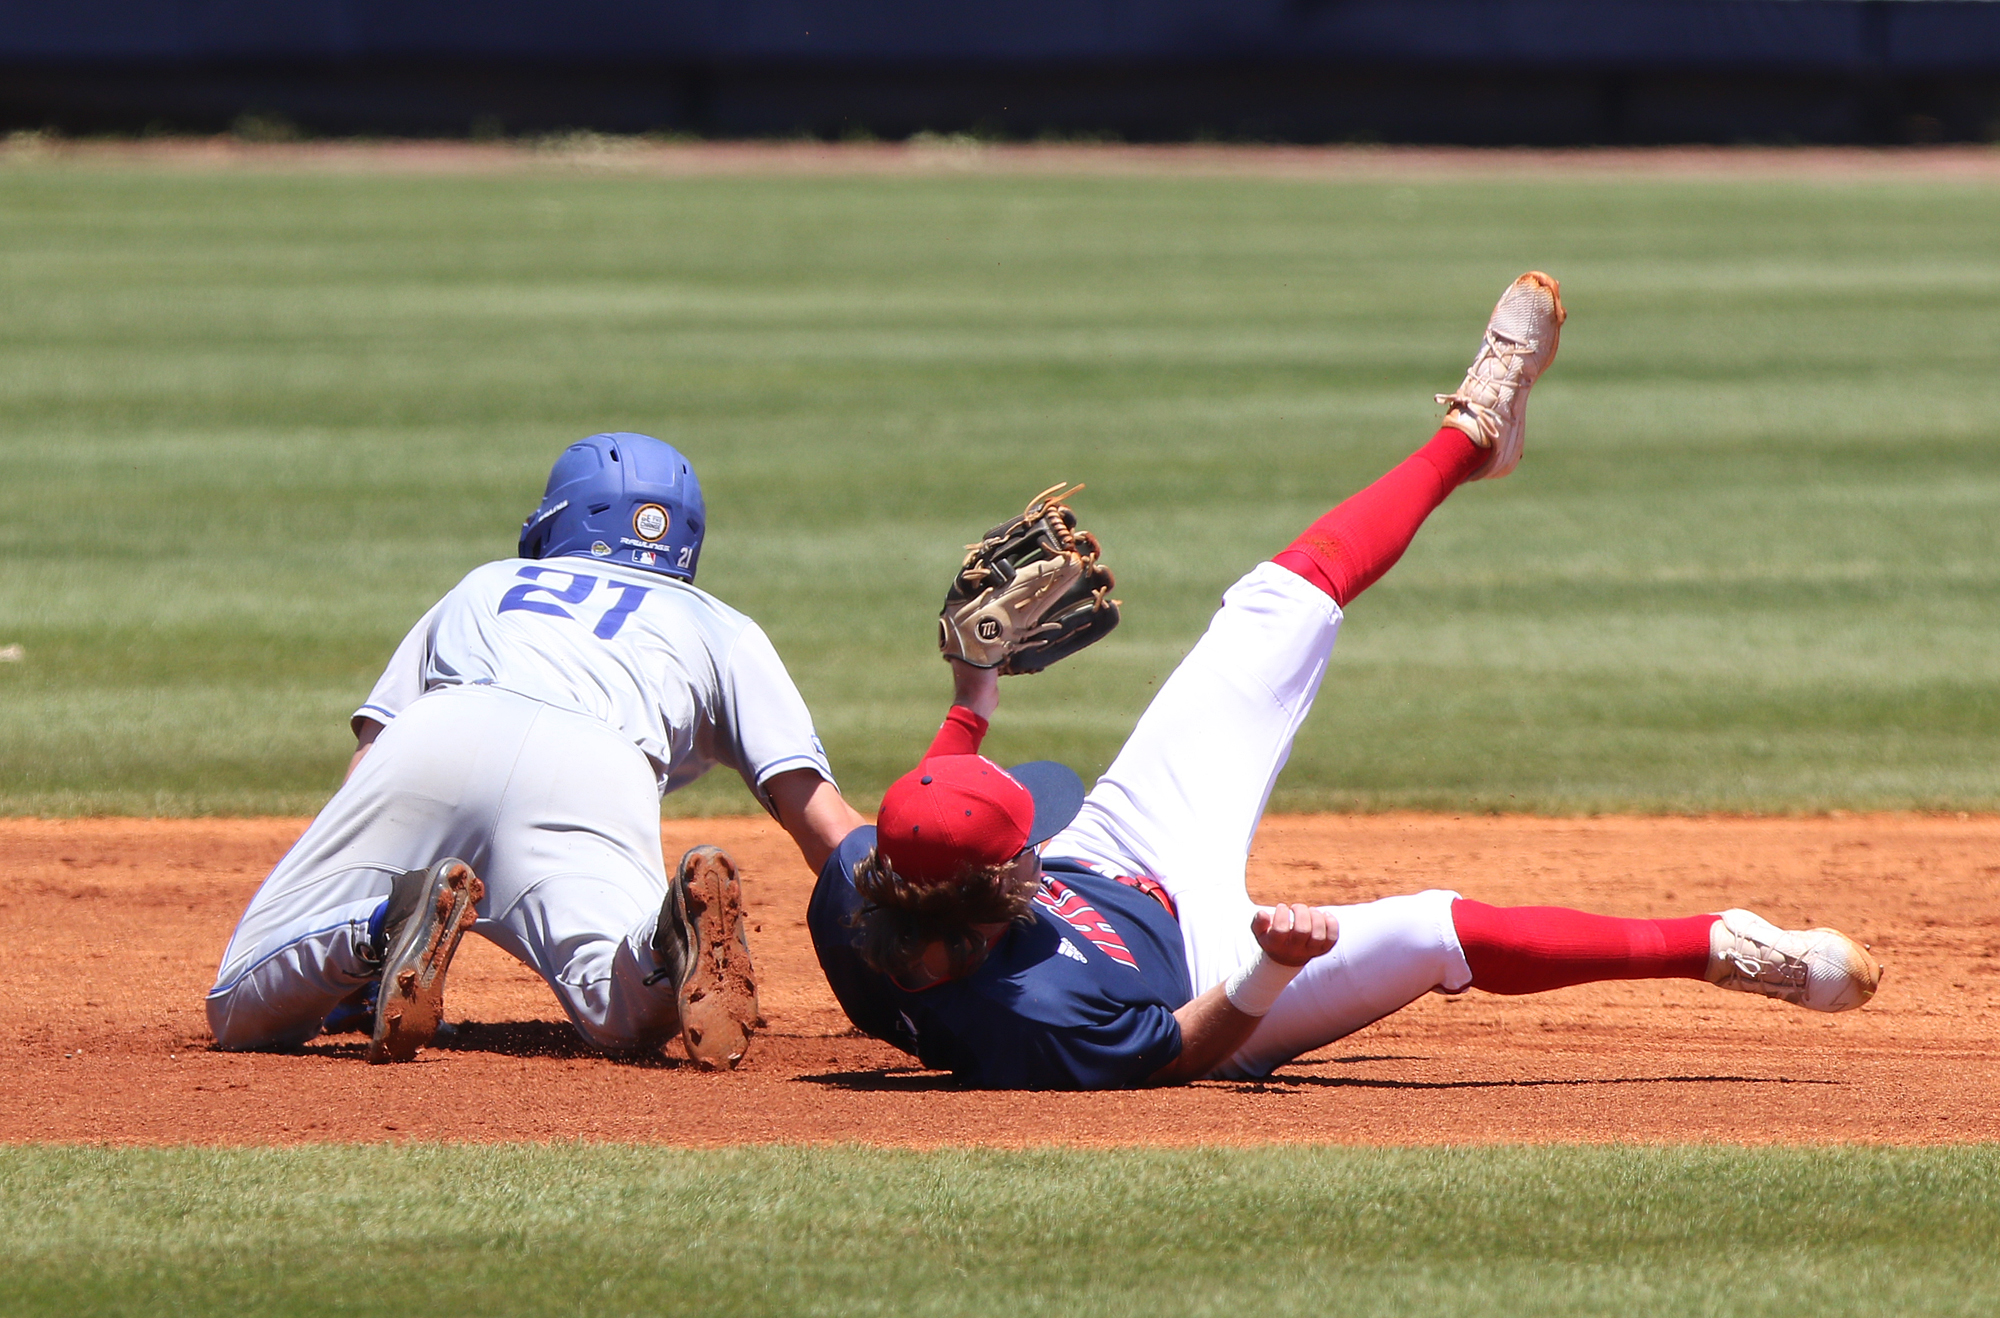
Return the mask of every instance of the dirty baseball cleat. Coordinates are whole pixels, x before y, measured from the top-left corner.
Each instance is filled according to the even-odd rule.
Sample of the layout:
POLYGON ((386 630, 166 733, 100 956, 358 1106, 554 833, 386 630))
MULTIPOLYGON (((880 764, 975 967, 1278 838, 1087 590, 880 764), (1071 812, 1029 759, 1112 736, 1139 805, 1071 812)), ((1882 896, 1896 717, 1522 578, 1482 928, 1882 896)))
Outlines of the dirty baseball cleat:
POLYGON ((454 858, 438 861, 427 870, 406 872, 394 881, 380 935, 369 956, 383 967, 368 1061, 374 1063, 409 1061, 436 1037, 442 1021, 446 973, 461 937, 476 917, 475 904, 484 897, 484 885, 465 862, 454 858))
POLYGON ((1468 479, 1502 478, 1515 468, 1522 454, 1526 403, 1530 388, 1556 355, 1561 328, 1567 316, 1557 280, 1540 271, 1531 271, 1518 277, 1502 296, 1491 315, 1481 347, 1457 392, 1437 395, 1436 402, 1448 405, 1443 424, 1459 429, 1491 455, 1468 479))
POLYGON ((1859 1007, 1875 996, 1882 968, 1863 946, 1835 930, 1823 928, 1801 931, 1781 930, 1745 909, 1723 911, 1712 928, 1707 979, 1720 987, 1761 994, 1821 1012, 1839 1012, 1859 1007))
POLYGON ((683 1042, 689 1058, 704 1069, 733 1069, 745 1054, 753 1028, 761 1022, 738 871, 726 853, 710 845, 690 849, 682 858, 663 904, 652 945, 661 967, 650 980, 666 979, 677 985, 683 1042))

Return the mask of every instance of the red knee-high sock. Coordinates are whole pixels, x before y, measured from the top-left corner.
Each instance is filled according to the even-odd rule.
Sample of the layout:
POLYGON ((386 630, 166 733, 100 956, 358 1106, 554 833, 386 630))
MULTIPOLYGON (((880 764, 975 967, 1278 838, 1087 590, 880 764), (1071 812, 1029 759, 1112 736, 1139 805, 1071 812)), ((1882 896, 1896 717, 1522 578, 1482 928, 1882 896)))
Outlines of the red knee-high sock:
POLYGON ((1401 557, 1426 517, 1489 455, 1458 429, 1445 426, 1426 444, 1392 470, 1318 519, 1273 561, 1314 584, 1343 607, 1385 573, 1401 557))
POLYGON ((1710 929, 1718 917, 1711 914, 1661 920, 1608 917, 1557 907, 1496 907, 1461 899, 1452 903, 1451 914, 1476 988, 1498 994, 1526 994, 1595 981, 1666 978, 1704 978, 1708 963, 1710 929))

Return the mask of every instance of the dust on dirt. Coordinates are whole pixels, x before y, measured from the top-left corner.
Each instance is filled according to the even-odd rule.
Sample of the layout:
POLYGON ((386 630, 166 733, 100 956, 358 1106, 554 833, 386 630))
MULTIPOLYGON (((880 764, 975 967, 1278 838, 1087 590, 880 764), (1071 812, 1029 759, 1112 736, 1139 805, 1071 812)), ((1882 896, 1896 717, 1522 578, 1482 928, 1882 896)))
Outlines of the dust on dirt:
POLYGON ((364 1035, 327 1037, 292 1055, 212 1052, 201 1007, 223 943, 255 885, 303 827, 304 820, 0 820, 0 921, 9 951, 11 1023, 0 1035, 0 1141, 269 1144, 396 1140, 609 1140, 691 1144, 855 1140, 886 1145, 1190 1144, 1283 1141, 1388 1144, 1568 1141, 1959 1141, 2000 1139, 2000 894, 2000 819, 1900 815, 1797 819, 1549 819, 1378 815, 1270 817, 1259 835, 1250 875, 1257 896, 1340 903, 1439 886, 1499 904, 1564 904, 1620 915, 1663 916, 1745 905, 1785 925, 1831 924, 1871 943, 1888 967, 1880 997, 1858 1012, 1828 1017, 1687 981, 1586 986, 1533 997, 1432 996, 1257 1083, 1207 1082, 1179 1089, 1097 1094, 998 1094, 961 1091, 884 1045, 852 1034, 818 973, 803 920, 811 879, 784 834, 762 819, 675 820, 662 826, 668 856, 705 841, 724 845, 742 866, 767 1028, 735 1073, 705 1073, 675 1056, 610 1060, 583 1045, 540 980, 479 937, 468 938, 452 970, 447 1015, 457 1032, 407 1066, 366 1066, 364 1035))

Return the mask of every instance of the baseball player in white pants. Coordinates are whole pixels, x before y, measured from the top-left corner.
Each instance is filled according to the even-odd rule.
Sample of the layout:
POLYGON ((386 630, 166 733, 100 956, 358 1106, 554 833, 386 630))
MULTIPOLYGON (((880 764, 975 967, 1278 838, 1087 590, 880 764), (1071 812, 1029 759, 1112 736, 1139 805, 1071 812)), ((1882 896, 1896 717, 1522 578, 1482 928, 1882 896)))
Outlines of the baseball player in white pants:
POLYGON ((520 557, 477 567, 410 631, 353 721, 359 744, 345 784, 253 896, 225 950, 206 1013, 222 1049, 293 1047, 318 1035, 336 1009, 375 993, 370 1060, 407 1060, 437 1031, 450 956, 465 929, 484 935, 543 976, 584 1038, 605 1050, 650 1049, 679 1032, 697 1062, 728 1067, 741 1056, 757 1011, 736 875, 726 855, 697 847, 669 877, 659 847, 659 797, 719 765, 736 770, 815 866, 859 819, 840 797, 807 709, 774 649, 754 622, 693 585, 706 512, 693 470, 675 449, 646 435, 600 434, 570 447, 555 463, 542 504, 523 528, 520 557))
POLYGON ((1350 906, 1256 905, 1244 886, 1248 850, 1272 787, 1321 687, 1345 606, 1398 559, 1425 518, 1463 481, 1507 475, 1520 459, 1527 392, 1555 353, 1564 314, 1555 280, 1533 272, 1514 282, 1495 309, 1480 352, 1433 439, 1378 481, 1335 508, 1232 586, 1205 634, 1162 687, 1108 771, 1089 793, 1042 762, 1006 770, 976 753, 998 701, 997 673, 953 658, 955 702, 924 759, 886 792, 877 825, 847 836, 821 869, 807 919, 830 986, 856 1026, 973 1085, 998 1088, 1091 1088, 1260 1075, 1439 990, 1529 993, 1597 980, 1690 977, 1831 1012, 1859 1006, 1874 993, 1880 968, 1857 943, 1831 930, 1781 931, 1743 910, 1665 920, 1623 919, 1552 907, 1494 907, 1437 890, 1350 906))
MULTIPOLYGON (((1264 562, 1231 587, 1206 633, 1155 696, 1111 766, 1088 794, 1075 820, 1041 849, 1049 864, 1066 859, 1103 875, 1150 875, 1166 890, 1176 910, 1193 995, 1198 997, 1257 961, 1262 952, 1251 925, 1259 909, 1246 890, 1248 852, 1275 782, 1324 678, 1342 615, 1330 597, 1284 567, 1264 562)), ((1357 905, 1321 908, 1339 934, 1330 951, 1307 962, 1242 1045, 1214 1074, 1254 1077, 1398 1010, 1435 988, 1462 990, 1472 981, 1449 914, 1456 892, 1430 891, 1357 905)))

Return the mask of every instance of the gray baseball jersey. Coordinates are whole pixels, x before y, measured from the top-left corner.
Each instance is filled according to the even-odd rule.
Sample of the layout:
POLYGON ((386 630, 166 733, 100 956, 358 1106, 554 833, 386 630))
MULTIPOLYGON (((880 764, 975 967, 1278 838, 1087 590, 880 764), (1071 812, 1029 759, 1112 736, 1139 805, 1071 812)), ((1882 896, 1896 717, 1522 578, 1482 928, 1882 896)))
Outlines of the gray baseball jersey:
POLYGON ((444 686, 489 685, 599 720, 636 745, 654 764, 661 794, 685 786, 718 764, 736 770, 768 810, 763 782, 790 769, 809 767, 831 782, 833 776, 805 704, 768 638, 750 618, 693 585, 652 572, 576 557, 549 560, 506 559, 474 569, 411 629, 356 716, 388 724, 421 695, 444 686))

